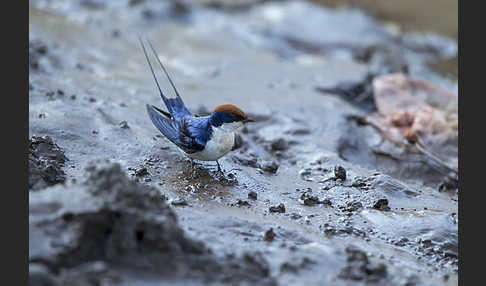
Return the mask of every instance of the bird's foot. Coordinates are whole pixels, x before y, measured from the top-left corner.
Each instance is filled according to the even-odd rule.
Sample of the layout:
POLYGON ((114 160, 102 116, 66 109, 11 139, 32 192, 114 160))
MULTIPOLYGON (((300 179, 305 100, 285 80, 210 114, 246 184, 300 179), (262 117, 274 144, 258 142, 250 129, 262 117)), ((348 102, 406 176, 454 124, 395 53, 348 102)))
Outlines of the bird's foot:
POLYGON ((218 161, 216 160, 217 165, 218 169, 217 171, 219 172, 224 176, 225 175, 218 161))

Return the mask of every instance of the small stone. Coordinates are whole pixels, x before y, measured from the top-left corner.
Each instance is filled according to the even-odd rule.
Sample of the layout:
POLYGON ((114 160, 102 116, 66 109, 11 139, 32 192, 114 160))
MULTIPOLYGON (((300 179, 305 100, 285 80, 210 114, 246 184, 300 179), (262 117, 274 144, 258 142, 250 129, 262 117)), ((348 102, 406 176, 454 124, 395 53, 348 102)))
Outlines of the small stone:
POLYGON ((128 129, 130 128, 127 122, 125 121, 123 121, 119 123, 119 126, 124 129, 128 129))
POLYGON ((171 205, 176 206, 186 206, 188 205, 186 201, 185 200, 181 198, 176 198, 178 199, 174 199, 171 203, 171 205))
POLYGON ((240 207, 243 206, 249 206, 251 205, 247 202, 249 201, 243 201, 245 200, 238 199, 238 202, 237 200, 236 205, 240 207))
POLYGON ((346 179, 346 171, 342 166, 336 165, 334 169, 334 174, 337 179, 341 179, 343 181, 347 180, 346 179))
POLYGON ((399 241, 395 242, 394 245, 399 246, 405 246, 408 241, 409 241, 406 237, 402 237, 399 241))
POLYGON ((265 232, 264 237, 264 241, 271 242, 273 241, 276 235, 273 231, 273 228, 271 228, 265 232))
POLYGON ((318 197, 309 195, 309 194, 305 192, 301 195, 300 199, 303 203, 304 205, 308 206, 312 206, 320 203, 318 197))
POLYGON ((278 163, 277 163, 274 161, 270 162, 267 162, 263 163, 261 167, 260 167, 263 171, 271 173, 276 173, 279 167, 278 163))
POLYGON ((390 207, 388 205, 388 200, 385 198, 381 198, 383 199, 379 199, 374 203, 373 208, 376 209, 383 211, 390 211, 390 207))
MULTIPOLYGON (((330 200, 329 199, 325 199, 321 201, 317 196, 313 196, 308 193, 309 192, 305 192, 301 194, 300 200, 304 205, 309 206, 313 206, 319 204, 323 204, 331 206, 332 204, 330 200)), ((311 190, 312 189, 308 188, 308 191, 311 192, 311 190)))
POLYGON ((257 193, 253 191, 250 191, 248 194, 248 199, 258 200, 257 199, 257 193))
POLYGON ((278 139, 273 141, 270 146, 272 151, 284 151, 288 149, 288 145, 287 141, 281 138, 278 139))
POLYGON ((299 175, 303 176, 310 175, 311 175, 311 169, 303 169, 299 171, 299 175))
POLYGON ((363 207, 362 203, 358 201, 352 201, 354 202, 350 202, 344 207, 344 211, 351 212, 357 211, 358 210, 363 207))
POLYGON ((457 189, 458 189, 459 186, 457 177, 452 174, 450 174, 450 175, 446 177, 440 185, 439 188, 439 192, 449 191, 453 191, 457 189))
POLYGON ((271 212, 285 213, 285 207, 283 203, 281 203, 277 206, 271 206, 269 209, 270 213, 271 212))
POLYGON ((135 175, 138 176, 144 176, 149 174, 147 168, 143 167, 141 168, 139 168, 135 170, 135 175))

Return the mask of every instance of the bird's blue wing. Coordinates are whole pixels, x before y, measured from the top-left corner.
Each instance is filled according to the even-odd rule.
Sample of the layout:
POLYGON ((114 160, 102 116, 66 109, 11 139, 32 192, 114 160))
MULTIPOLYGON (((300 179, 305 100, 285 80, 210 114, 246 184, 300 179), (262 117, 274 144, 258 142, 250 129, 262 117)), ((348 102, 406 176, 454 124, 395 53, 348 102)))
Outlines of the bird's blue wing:
POLYGON ((147 111, 152 122, 163 135, 173 143, 187 153, 194 153, 200 151, 204 149, 205 144, 200 144, 203 142, 197 138, 198 136, 186 121, 178 122, 163 116, 162 114, 158 112, 150 105, 146 105, 147 111))
POLYGON ((186 116, 190 116, 191 114, 184 104, 184 103, 179 95, 176 96, 178 97, 172 98, 167 98, 161 94, 167 107, 167 108, 174 119, 179 120, 184 117, 186 116))
POLYGON ((181 139, 186 140, 189 145, 194 146, 194 145, 205 146, 207 142, 210 138, 212 131, 210 124, 209 126, 209 121, 207 117, 197 117, 192 116, 183 118, 180 122, 180 133, 184 135, 181 139))

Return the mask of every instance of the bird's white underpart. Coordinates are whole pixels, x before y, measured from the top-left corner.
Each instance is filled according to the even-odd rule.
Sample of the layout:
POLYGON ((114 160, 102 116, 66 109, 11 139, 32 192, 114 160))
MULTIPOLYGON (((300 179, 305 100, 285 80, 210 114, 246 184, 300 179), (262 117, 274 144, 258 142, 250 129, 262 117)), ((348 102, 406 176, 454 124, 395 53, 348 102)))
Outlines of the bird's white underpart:
POLYGON ((183 152, 183 153, 190 158, 203 161, 215 161, 217 160, 226 154, 232 149, 234 145, 235 135, 236 130, 244 124, 241 122, 233 122, 231 123, 225 123, 219 127, 212 127, 212 134, 211 139, 207 142, 205 147, 202 151, 190 154, 183 152))

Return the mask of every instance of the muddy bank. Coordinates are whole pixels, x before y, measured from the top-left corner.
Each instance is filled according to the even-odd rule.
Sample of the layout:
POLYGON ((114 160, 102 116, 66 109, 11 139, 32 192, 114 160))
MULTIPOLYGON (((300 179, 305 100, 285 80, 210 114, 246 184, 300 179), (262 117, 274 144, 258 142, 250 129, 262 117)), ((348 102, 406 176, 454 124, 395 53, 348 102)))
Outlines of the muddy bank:
MULTIPOLYGON (((31 67, 29 75, 29 137, 50 136, 49 149, 59 145, 67 160, 43 161, 56 165, 57 185, 30 193, 30 242, 30 270, 32 279, 51 280, 61 285, 73 280, 86 281, 93 278, 103 284, 133 285, 134 281, 151 285, 208 284, 322 285, 457 285, 458 255, 458 201, 457 177, 448 173, 398 143, 396 138, 415 144, 414 135, 423 136, 434 154, 457 163, 457 142, 437 140, 423 125, 423 107, 435 109, 439 122, 454 122, 454 116, 443 116, 443 105, 431 103, 394 117, 383 111, 383 103, 373 83, 393 73, 421 79, 454 93, 456 83, 427 69, 427 59, 444 57, 455 50, 448 40, 437 40, 431 49, 419 39, 392 34, 362 11, 325 9, 307 2, 243 1, 237 5, 230 1, 161 1, 72 1, 59 6, 48 1, 30 1, 29 28, 31 67), (138 33, 149 37, 166 65, 189 110, 204 115, 223 103, 234 103, 257 121, 240 129, 234 150, 220 160, 225 175, 218 173, 213 162, 199 162, 193 171, 190 162, 150 123, 144 104, 162 105, 137 40, 138 33), (95 159, 107 159, 120 165, 94 164, 95 159), (382 136, 387 132, 394 136, 391 141, 382 136), (91 244, 80 243, 90 237, 91 244)), ((438 99, 426 88, 401 98, 438 99)), ((163 91, 172 96, 169 83, 162 80, 163 91)), ((402 92, 405 85, 392 83, 392 90, 402 92)))
POLYGON ((188 238, 178 224, 176 216, 168 206, 163 198, 155 189, 142 186, 128 180, 118 164, 98 163, 88 170, 88 178, 85 182, 60 186, 34 193, 29 196, 29 228, 30 238, 29 242, 30 280, 33 286, 42 281, 55 281, 51 285, 65 285, 75 280, 76 285, 86 285, 94 283, 129 285, 135 281, 139 284, 150 285, 156 281, 160 285, 169 285, 175 280, 180 284, 217 283, 259 285, 277 285, 269 276, 268 263, 259 253, 246 253, 241 257, 229 256, 217 257, 202 242, 188 238))

